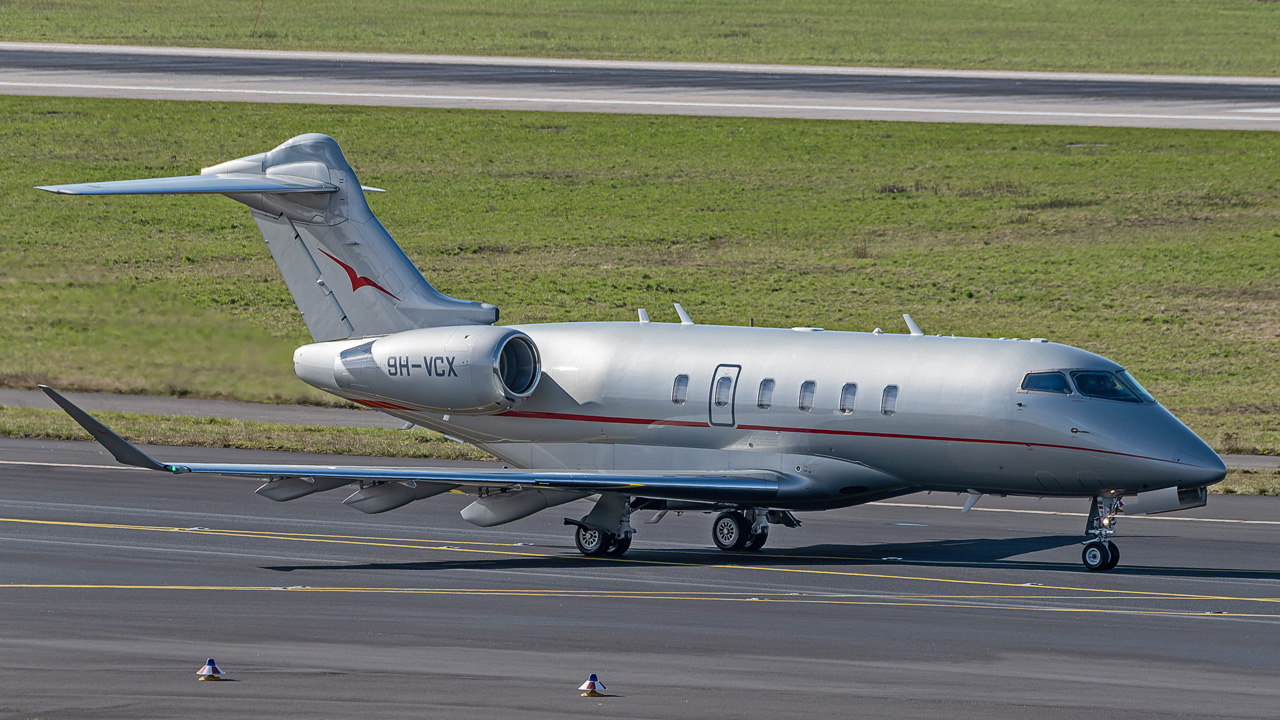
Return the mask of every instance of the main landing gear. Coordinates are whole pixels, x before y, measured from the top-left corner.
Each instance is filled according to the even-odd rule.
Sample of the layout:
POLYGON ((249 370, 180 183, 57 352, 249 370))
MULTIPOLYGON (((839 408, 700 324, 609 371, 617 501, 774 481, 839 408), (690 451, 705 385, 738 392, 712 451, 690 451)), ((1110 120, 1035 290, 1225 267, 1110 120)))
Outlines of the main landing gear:
POLYGON ((738 511, 723 512, 717 515, 712 526, 712 540, 718 548, 725 551, 758 551, 764 546, 768 538, 767 509, 751 509, 745 514, 738 511))
POLYGON ((599 529, 580 525, 576 527, 575 538, 575 543, 579 551, 585 556, 620 556, 626 553, 632 542, 632 537, 621 537, 599 529))
POLYGON ((592 557, 609 556, 622 556, 630 548, 634 531, 629 522, 633 509, 629 498, 617 495, 602 495, 590 512, 579 520, 565 519, 564 524, 576 526, 575 543, 579 551, 584 555, 592 557))
POLYGON ((1120 498, 1102 497, 1094 497, 1086 526, 1086 535, 1091 535, 1091 539, 1085 541, 1082 553, 1082 561, 1086 569, 1092 572, 1111 570, 1119 563, 1120 553, 1115 543, 1109 539, 1114 533, 1118 515, 1123 512, 1123 503, 1120 498))
MULTIPOLYGON (((580 519, 565 518, 564 524, 575 526, 575 544, 582 554, 590 557, 621 556, 629 550, 634 532, 628 519, 636 509, 658 509, 657 514, 645 524, 654 524, 668 513, 667 502, 641 499, 632 500, 618 495, 602 495, 590 512, 580 519)), ((790 511, 751 508, 744 510, 732 510, 719 513, 712 524, 712 539, 719 549, 727 551, 758 551, 767 543, 770 524, 779 524, 794 528, 801 524, 790 511)), ((695 509, 706 508, 706 504, 694 504, 695 509)))

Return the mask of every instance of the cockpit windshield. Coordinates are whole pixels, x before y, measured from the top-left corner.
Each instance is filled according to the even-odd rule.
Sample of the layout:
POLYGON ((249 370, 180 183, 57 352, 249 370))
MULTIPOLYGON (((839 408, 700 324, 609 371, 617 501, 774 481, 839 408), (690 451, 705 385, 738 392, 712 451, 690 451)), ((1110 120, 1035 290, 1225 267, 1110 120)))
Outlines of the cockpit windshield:
POLYGON ((1143 386, 1125 370, 1119 370, 1118 375, 1122 382, 1137 394, 1141 398, 1146 402, 1155 402, 1154 397, 1147 392, 1143 386))
MULTIPOLYGON (((1137 403, 1144 402, 1144 398, 1140 396, 1118 377, 1110 372, 1081 370, 1071 372, 1070 374, 1078 392, 1086 397, 1137 403)), ((1143 390, 1143 396, 1150 398, 1143 390)), ((1122 375, 1128 375, 1122 371, 1122 375)))

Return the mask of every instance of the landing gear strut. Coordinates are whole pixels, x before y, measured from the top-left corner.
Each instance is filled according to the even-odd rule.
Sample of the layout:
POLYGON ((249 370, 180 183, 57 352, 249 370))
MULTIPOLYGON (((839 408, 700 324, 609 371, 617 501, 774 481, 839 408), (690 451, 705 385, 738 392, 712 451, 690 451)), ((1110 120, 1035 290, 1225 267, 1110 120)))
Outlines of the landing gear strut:
POLYGON ((1118 515, 1123 512, 1123 503, 1120 498, 1110 497, 1094 497, 1086 526, 1086 535, 1091 535, 1091 539, 1085 541, 1081 560, 1088 571, 1107 571, 1112 569, 1118 564, 1120 553, 1115 543, 1109 539, 1114 533, 1118 515))
POLYGON ((764 546, 768 538, 768 510, 763 508, 754 508, 746 512, 732 511, 720 513, 713 522, 712 531, 713 542, 719 549, 727 551, 758 551, 764 546))

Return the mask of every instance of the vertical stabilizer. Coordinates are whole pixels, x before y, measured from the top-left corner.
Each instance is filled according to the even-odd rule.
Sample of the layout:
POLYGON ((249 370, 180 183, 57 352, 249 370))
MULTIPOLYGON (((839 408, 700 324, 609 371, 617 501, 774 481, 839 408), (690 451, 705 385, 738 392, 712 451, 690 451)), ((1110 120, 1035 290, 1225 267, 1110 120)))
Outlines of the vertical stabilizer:
POLYGON ((461 301, 442 295, 427 282, 369 209, 360 183, 335 140, 323 134, 306 134, 291 139, 273 150, 227 162, 203 170, 199 176, 44 187, 40 189, 66 194, 171 194, 220 193, 248 206, 315 341, 322 341, 380 335, 418 328, 458 325, 485 325, 497 322, 498 308, 486 303, 461 301))

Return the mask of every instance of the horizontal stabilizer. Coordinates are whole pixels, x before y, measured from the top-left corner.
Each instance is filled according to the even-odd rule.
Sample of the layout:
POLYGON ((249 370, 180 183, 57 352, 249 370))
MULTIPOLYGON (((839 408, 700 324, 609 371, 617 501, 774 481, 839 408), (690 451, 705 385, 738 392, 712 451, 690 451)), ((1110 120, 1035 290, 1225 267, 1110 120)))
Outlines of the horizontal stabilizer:
POLYGON ((38 186, 40 190, 63 195, 190 194, 220 194, 248 207, 315 342, 386 335, 419 328, 495 324, 499 309, 487 303, 458 300, 444 295, 430 285, 373 214, 364 193, 381 191, 362 185, 334 139, 322 134, 305 134, 293 138, 271 150, 204 167, 199 175, 161 178, 38 186))
POLYGON ((172 194, 229 194, 272 193, 333 193, 339 190, 337 186, 323 181, 300 177, 274 178, 260 174, 212 174, 202 175, 45 186, 36 188, 57 194, 76 195, 172 194))

